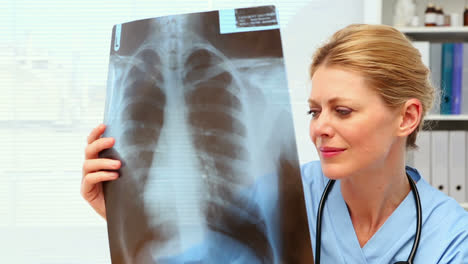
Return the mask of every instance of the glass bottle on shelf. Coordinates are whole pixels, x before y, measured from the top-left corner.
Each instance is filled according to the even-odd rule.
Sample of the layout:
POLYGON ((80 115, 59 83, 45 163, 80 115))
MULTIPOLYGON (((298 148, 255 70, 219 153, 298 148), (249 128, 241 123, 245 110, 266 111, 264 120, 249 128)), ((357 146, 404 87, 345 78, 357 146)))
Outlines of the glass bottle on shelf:
POLYGON ((444 26, 444 14, 443 10, 441 6, 436 6, 435 11, 436 9, 436 26, 444 26))
POLYGON ((437 15, 434 4, 433 3, 429 3, 425 11, 424 18, 424 22, 425 26, 436 26, 437 24, 437 15))
POLYGON ((465 0, 465 8, 463 16, 464 16, 463 21, 464 21, 463 25, 466 26, 468 26, 468 0, 465 0))

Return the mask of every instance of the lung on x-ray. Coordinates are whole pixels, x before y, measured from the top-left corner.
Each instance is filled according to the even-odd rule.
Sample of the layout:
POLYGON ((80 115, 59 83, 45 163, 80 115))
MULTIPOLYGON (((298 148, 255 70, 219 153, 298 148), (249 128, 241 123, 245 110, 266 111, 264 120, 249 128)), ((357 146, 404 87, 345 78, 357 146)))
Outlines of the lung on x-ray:
POLYGON ((116 142, 114 147, 101 153, 101 157, 109 157, 121 160, 120 179, 104 184, 110 248, 112 263, 159 264, 216 264, 243 263, 248 264, 313 263, 311 245, 299 166, 277 14, 274 6, 257 7, 167 16, 130 22, 113 26, 104 122, 107 126, 105 136, 115 137, 116 142))

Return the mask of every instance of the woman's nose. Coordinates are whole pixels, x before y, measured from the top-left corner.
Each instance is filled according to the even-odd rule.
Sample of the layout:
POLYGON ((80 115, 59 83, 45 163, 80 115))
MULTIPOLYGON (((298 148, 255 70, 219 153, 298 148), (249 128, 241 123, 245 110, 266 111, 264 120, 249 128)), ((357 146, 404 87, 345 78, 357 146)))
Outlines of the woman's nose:
POLYGON ((312 137, 332 137, 333 135, 333 128, 332 123, 328 114, 324 112, 323 112, 318 116, 316 117, 311 120, 310 128, 312 137))

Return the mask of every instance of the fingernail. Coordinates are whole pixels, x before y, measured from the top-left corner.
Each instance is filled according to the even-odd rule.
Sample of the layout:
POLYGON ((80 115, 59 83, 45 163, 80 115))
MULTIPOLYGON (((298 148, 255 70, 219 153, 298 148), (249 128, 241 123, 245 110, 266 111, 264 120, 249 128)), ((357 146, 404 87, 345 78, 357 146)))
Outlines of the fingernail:
POLYGON ((112 167, 115 168, 119 168, 120 166, 120 161, 113 161, 112 163, 112 167))

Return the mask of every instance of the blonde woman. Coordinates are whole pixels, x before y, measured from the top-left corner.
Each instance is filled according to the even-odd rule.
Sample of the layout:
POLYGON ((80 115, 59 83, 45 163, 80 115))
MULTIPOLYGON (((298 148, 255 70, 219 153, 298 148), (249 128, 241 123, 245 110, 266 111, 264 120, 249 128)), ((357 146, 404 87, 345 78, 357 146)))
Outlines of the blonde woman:
MULTIPOLYGON (((405 166, 405 156, 408 149, 416 147, 416 138, 424 117, 431 107, 435 92, 429 81, 429 70, 422 63, 420 54, 403 34, 391 27, 380 25, 351 25, 337 32, 315 53, 310 71, 312 86, 309 98, 310 136, 320 156, 320 161, 312 162, 301 166, 309 224, 316 263, 394 263, 400 261, 411 263, 468 263, 468 213, 459 206, 456 201, 431 187, 416 169, 405 166)), ((113 138, 99 138, 105 130, 105 126, 99 126, 89 135, 83 172, 82 195, 101 216, 106 216, 101 184, 105 181, 117 179, 118 175, 115 171, 120 165, 119 161, 98 159, 98 152, 113 146, 113 138)))
POLYGON ((405 165, 405 156, 408 149, 416 147, 415 141, 425 115, 431 107, 435 91, 429 81, 427 68, 422 64, 420 55, 403 34, 391 27, 380 25, 351 25, 335 33, 328 42, 316 51, 310 71, 312 87, 309 99, 310 127, 310 136, 316 147, 321 161, 303 165, 302 173, 307 192, 306 196, 310 226, 313 237, 322 237, 314 243, 315 257, 321 257, 324 263, 391 263, 408 260, 413 263, 468 263, 468 214, 452 199, 430 186, 418 171, 405 165), (320 220, 321 230, 317 230, 316 220, 322 192, 331 179, 335 187, 328 187, 328 198, 324 204, 320 220), (316 248, 321 245, 321 252, 316 248))

